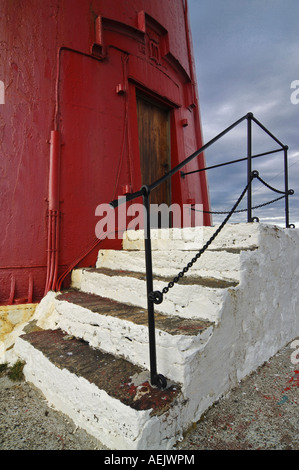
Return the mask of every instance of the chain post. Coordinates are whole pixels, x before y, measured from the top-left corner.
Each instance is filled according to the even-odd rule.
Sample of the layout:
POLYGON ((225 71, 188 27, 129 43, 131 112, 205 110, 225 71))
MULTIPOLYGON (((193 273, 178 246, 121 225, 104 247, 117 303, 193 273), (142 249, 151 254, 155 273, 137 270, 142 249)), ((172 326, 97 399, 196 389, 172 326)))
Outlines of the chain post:
POLYGON ((285 186, 285 222, 286 228, 289 228, 290 224, 289 223, 289 196, 288 177, 288 146, 285 146, 284 149, 284 166, 285 186))
POLYGON ((152 261, 151 240, 150 217, 150 206, 149 199, 150 191, 147 185, 142 186, 143 194, 144 216, 144 232, 145 254, 146 275, 147 293, 148 319, 149 343, 150 370, 151 378, 151 384, 156 386, 159 388, 164 388, 168 385, 165 378, 162 374, 157 374, 156 345, 155 330, 154 303, 150 295, 153 291, 153 282, 152 261))
MULTIPOLYGON (((247 118, 247 184, 248 184, 251 178, 252 170, 252 119, 253 115, 252 113, 248 113, 247 118)), ((252 190, 251 183, 248 187, 247 198, 247 220, 248 222, 252 222, 252 190)))

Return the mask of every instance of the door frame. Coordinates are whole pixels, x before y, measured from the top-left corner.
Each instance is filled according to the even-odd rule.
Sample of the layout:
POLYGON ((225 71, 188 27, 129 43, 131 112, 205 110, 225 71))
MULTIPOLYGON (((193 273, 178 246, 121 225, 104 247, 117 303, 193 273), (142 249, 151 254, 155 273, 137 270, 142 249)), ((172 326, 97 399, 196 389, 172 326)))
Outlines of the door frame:
MULTIPOLYGON (((169 129, 170 151, 170 166, 171 168, 178 163, 173 159, 178 160, 177 155, 177 140, 175 120, 175 112, 178 107, 179 106, 158 95, 132 80, 129 80, 128 86, 129 114, 130 153, 131 157, 130 159, 133 167, 132 176, 132 182, 131 182, 133 191, 136 191, 140 189, 142 185, 142 180, 140 158, 138 124, 137 107, 137 95, 139 94, 150 102, 157 105, 157 106, 169 111, 169 129)), ((173 185, 171 181, 170 203, 173 203, 173 185)), ((177 195, 176 200, 181 198, 177 195)))
MULTIPOLYGON (((171 169, 171 138, 170 115, 171 111, 168 107, 136 90, 137 113, 138 123, 139 148, 141 177, 144 184, 150 184, 162 177, 171 169), (150 133, 152 126, 157 119, 161 127, 160 137, 151 140, 159 155, 152 155, 148 153, 152 146, 151 143, 146 143, 143 138, 140 142, 140 123, 141 129, 142 137, 150 137, 150 133), (148 117, 148 123, 145 119, 145 128, 141 123, 144 110, 148 117), (143 155, 143 148, 145 144, 145 155, 143 155), (168 165, 163 169, 163 164, 168 165), (139 111, 143 111, 140 116, 139 111)), ((165 203, 171 206, 171 179, 168 179, 156 188, 151 199, 151 203, 165 203)))

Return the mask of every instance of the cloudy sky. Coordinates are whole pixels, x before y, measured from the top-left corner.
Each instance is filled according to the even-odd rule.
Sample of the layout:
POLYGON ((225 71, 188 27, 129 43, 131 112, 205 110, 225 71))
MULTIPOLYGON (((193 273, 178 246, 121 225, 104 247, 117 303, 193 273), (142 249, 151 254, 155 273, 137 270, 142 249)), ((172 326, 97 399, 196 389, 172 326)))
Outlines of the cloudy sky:
MULTIPOLYGON (((299 86, 291 88, 291 84, 299 85, 299 0, 188 0, 199 95, 203 137, 205 143, 238 119, 250 112, 284 144, 289 146, 289 185, 296 193, 290 197, 290 223, 294 223, 299 229, 299 102, 299 86)), ((212 170, 208 172, 212 210, 218 211, 227 210, 231 208, 246 184, 246 161, 232 165, 212 170)), ((246 156, 246 120, 241 125, 205 153, 207 166, 246 156)), ((283 151, 275 154, 254 159, 252 168, 258 170, 262 178, 277 189, 284 190, 283 151)), ((254 211, 253 216, 259 217, 261 222, 283 224, 285 219, 284 214, 284 200, 254 211)), ((276 149, 280 147, 255 124, 253 124, 253 153, 259 153, 276 149)), ((253 206, 280 197, 255 179, 253 189, 253 206)), ((246 221, 246 214, 235 214, 230 222, 246 221)), ((214 223, 222 222, 224 216, 213 216, 214 223)), ((246 208, 246 199, 239 208, 246 208)))

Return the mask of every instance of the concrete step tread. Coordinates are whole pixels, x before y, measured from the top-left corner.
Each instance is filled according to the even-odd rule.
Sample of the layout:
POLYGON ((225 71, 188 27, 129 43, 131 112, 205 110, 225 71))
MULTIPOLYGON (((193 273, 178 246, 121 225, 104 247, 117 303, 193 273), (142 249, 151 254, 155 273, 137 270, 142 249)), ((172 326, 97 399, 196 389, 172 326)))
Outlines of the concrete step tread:
POLYGON ((35 331, 21 336, 22 339, 38 350, 59 369, 65 369, 79 377, 82 377, 105 392, 111 397, 136 410, 152 410, 151 415, 159 415, 167 410, 179 395, 181 390, 178 384, 170 383, 163 391, 150 385, 149 372, 121 358, 117 358, 111 354, 102 352, 92 348, 84 341, 67 334, 58 328, 57 330, 47 330, 35 331))
MULTIPOLYGON (((151 229, 152 250, 178 250, 197 250, 203 246, 214 234, 218 226, 207 227, 205 226, 199 226, 195 227, 191 227, 167 229, 151 229)), ((252 249, 257 249, 259 242, 259 234, 260 228, 259 224, 251 224, 241 223, 239 224, 227 224, 209 247, 208 250, 231 249, 237 250, 252 249)), ((129 250, 144 250, 144 230, 129 230, 123 233, 123 248, 129 250)))
MULTIPOLYGON (((211 277, 219 279, 235 280, 239 281, 240 259, 240 252, 218 251, 208 251, 207 249, 192 267, 185 275, 185 277, 211 277)), ((98 258, 95 267, 123 270, 128 270, 145 273, 145 251, 136 251, 103 249, 98 251, 98 258)), ((153 272, 159 276, 174 276, 184 267, 197 255, 198 251, 168 250, 170 251, 152 251, 152 262, 153 272)))
MULTIPOLYGON (((179 281, 179 285, 197 285, 205 287, 223 289, 237 286, 239 282, 234 280, 220 279, 212 277, 198 276, 194 277, 190 276, 189 277, 183 276, 179 281)), ((111 277, 115 276, 124 277, 129 277, 145 281, 146 279, 146 274, 144 273, 126 270, 119 270, 108 268, 101 267, 97 268, 87 268, 83 270, 91 273, 96 273, 111 277)), ((153 280, 165 282, 166 284, 173 280, 173 276, 161 276, 153 274, 153 280)))
MULTIPOLYGON (((78 305, 98 314, 108 316, 115 317, 121 320, 129 321, 137 325, 148 326, 148 314, 146 309, 122 303, 90 293, 74 290, 70 290, 62 293, 57 296, 57 301, 66 301, 78 305)), ((177 335, 196 336, 208 328, 214 324, 206 320, 198 319, 186 319, 176 316, 171 316, 155 313, 155 324, 156 328, 171 335, 177 335)))

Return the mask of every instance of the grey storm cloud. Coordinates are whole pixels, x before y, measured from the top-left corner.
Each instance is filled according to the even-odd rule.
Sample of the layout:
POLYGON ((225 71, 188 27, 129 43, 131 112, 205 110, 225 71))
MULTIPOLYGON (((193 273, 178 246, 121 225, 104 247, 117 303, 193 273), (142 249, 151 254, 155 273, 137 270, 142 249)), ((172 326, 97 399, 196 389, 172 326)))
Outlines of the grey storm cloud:
MULTIPOLYGON (((253 112, 254 116, 263 124, 285 145, 289 146, 289 187, 295 190, 295 194, 290 199, 290 222, 299 226, 299 105, 291 102, 291 83, 299 79, 299 27, 298 0, 188 0, 199 96, 203 135, 205 143, 248 112, 253 112)), ((246 162, 215 170, 209 170, 208 177, 212 209, 216 211, 231 207, 246 183, 246 162)), ((246 123, 244 123, 221 142, 206 151, 206 164, 210 165, 246 156, 246 123)), ((262 177, 273 186, 283 190, 283 152, 254 160, 254 165, 262 177)), ((278 148, 277 144, 253 125, 253 150, 257 153, 278 148)), ((267 206, 267 211, 258 210, 257 216, 274 223, 283 222, 284 212, 284 201, 267 206)), ((274 199, 277 195, 254 181, 254 205, 274 199)), ((214 216, 214 223, 220 223, 222 216, 214 216)), ((238 222, 241 216, 234 215, 238 222)))

